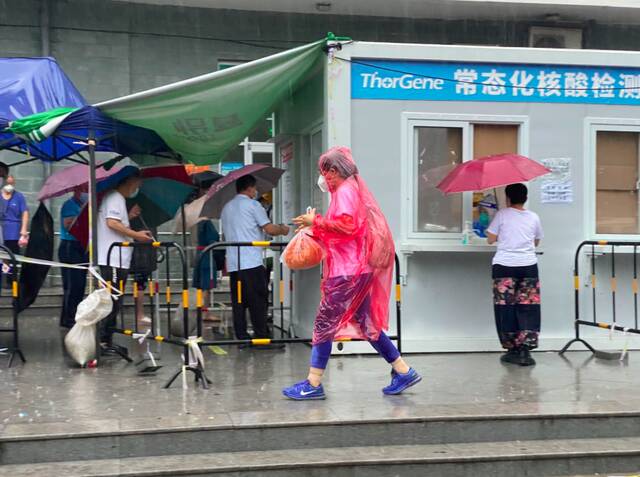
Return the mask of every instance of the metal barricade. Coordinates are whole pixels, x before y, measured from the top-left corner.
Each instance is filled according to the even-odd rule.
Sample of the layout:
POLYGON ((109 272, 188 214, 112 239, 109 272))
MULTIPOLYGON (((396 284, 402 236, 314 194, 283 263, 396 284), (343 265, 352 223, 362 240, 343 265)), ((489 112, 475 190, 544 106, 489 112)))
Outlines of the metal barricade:
POLYGON ((580 326, 594 327, 627 333, 640 334, 638 327, 638 265, 637 254, 640 242, 584 241, 576 249, 574 260, 574 317, 575 337, 562 348, 559 354, 564 354, 572 344, 580 342, 591 352, 596 353, 595 349, 585 340, 580 335, 580 326), (632 277, 630 289, 633 297, 634 321, 633 327, 625 327, 620 324, 618 318, 617 302, 618 286, 616 272, 616 249, 620 247, 632 247, 632 277), (597 287, 596 270, 596 247, 604 247, 610 251, 610 280, 611 302, 611 321, 607 322, 598 320, 596 292, 597 287), (581 283, 579 265, 581 252, 586 247, 590 247, 590 269, 592 320, 582 319, 580 315, 580 287, 581 283))
MULTIPOLYGON (((189 312, 189 295, 188 272, 185 251, 180 245, 174 242, 121 242, 112 244, 109 249, 107 266, 111 268, 111 255, 114 248, 120 249, 120 263, 122 263, 122 248, 154 247, 164 251, 165 257, 166 280, 165 293, 165 308, 167 319, 167 331, 166 336, 161 334, 154 334, 148 338, 160 342, 175 345, 182 347, 183 364, 180 368, 163 387, 168 388, 182 373, 191 372, 195 375, 195 379, 206 389, 211 382, 205 375, 201 361, 197 359, 192 359, 193 348, 197 346, 196 339, 190 339, 189 312), (183 336, 179 338, 172 335, 171 326, 171 315, 173 307, 170 280, 171 276, 170 253, 172 249, 176 250, 180 261, 182 280, 182 291, 181 296, 182 314, 183 336)), ((137 320, 134 316, 135 325, 132 329, 124 327, 123 307, 120 306, 120 327, 112 328, 111 331, 129 336, 133 338, 139 338, 137 331, 137 320)), ((155 312, 152 317, 151 330, 155 331, 160 330, 157 326, 155 312)), ((125 294, 125 283, 121 280, 118 285, 121 293, 125 294)), ((158 283, 151 285, 150 293, 158 293, 159 289, 154 285, 158 283)), ((134 282, 133 294, 135 299, 139 291, 134 282)))
MULTIPOLYGON (((19 332, 18 305, 19 292, 17 262, 14 253, 4 245, 0 245, 0 250, 8 255, 11 266, 11 295, 10 293, 12 308, 11 326, 0 328, 0 333, 8 333, 12 334, 10 347, 5 348, 3 351, 9 355, 9 358, 7 367, 11 367, 16 355, 25 363, 26 361, 19 344, 19 332)), ((0 284, 0 296, 2 296, 2 284, 0 284)), ((0 278, 4 279, 5 274, 0 274, 0 278)))
MULTIPOLYGON (((238 339, 205 341, 202 336, 203 300, 203 289, 197 289, 197 327, 200 346, 245 345, 252 345, 256 346, 295 343, 311 343, 311 338, 302 338, 295 336, 291 332, 284 329, 284 313, 287 308, 284 306, 285 290, 283 266, 279 266, 278 294, 279 298, 280 324, 281 338, 255 338, 246 340, 238 339)), ((211 244, 203 249, 195 265, 199 271, 202 260, 209 260, 208 256, 214 251, 231 247, 237 247, 239 260, 238 266, 240 269, 240 249, 244 247, 260 247, 278 250, 280 254, 289 243, 283 242, 256 241, 258 242, 222 242, 211 244)), ((395 288, 396 332, 395 336, 388 336, 392 340, 396 340, 398 350, 402 353, 401 326, 401 297, 400 262, 396 254, 395 259, 395 288)), ((242 283, 240 279, 234 284, 230 284, 231 288, 235 286, 239 303, 242 303, 242 283)), ((361 339, 339 339, 337 343, 348 341, 365 341, 361 339)), ((293 291, 292 281, 289 289, 293 291)))

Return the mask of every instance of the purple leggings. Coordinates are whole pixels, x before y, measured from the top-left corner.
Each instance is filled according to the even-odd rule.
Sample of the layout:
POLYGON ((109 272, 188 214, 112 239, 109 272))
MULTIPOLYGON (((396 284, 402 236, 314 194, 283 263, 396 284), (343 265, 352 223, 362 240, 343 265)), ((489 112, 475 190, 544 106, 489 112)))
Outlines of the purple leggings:
MULTIPOLYGON (((390 339, 384 332, 380 332, 379 340, 375 341, 370 341, 370 343, 373 347, 388 363, 392 363, 400 357, 400 353, 390 339)), ((332 341, 326 341, 312 346, 311 367, 319 369, 325 369, 327 365, 331 352, 332 346, 332 341)))
MULTIPOLYGON (((372 274, 365 274, 355 277, 334 277, 327 280, 327 287, 330 292, 326 293, 319 307, 318 315, 314 323, 314 341, 316 341, 312 348, 311 359, 311 367, 319 369, 325 369, 331 353, 333 339, 340 319, 355 295, 361 290, 369 286, 372 278, 372 274)), ((400 357, 400 353, 385 333, 381 331, 377 341, 369 341, 375 350, 390 364, 400 357)), ((371 310, 371 297, 367 294, 353 316, 360 327, 363 335, 368 336, 368 327, 371 310)))

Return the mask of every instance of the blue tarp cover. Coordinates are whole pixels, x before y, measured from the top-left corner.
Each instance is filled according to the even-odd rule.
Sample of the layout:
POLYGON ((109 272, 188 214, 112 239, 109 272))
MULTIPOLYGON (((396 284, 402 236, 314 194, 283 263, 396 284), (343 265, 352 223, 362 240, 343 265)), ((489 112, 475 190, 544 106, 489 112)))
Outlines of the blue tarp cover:
POLYGON ((0 58, 0 117, 9 121, 60 107, 81 107, 88 104, 58 64, 53 58, 0 58))

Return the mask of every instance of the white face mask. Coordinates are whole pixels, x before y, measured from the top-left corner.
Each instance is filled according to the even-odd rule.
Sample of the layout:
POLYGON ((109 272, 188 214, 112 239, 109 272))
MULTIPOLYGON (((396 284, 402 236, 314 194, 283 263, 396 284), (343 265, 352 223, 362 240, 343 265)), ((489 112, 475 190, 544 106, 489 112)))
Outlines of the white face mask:
POLYGON ((4 184, 3 191, 6 193, 13 193, 15 189, 13 185, 11 184, 6 184, 5 186, 4 184))
POLYGON ((325 193, 329 192, 329 190, 325 177, 322 175, 321 174, 318 178, 317 184, 320 189, 323 193, 325 193))
POLYGON ((138 195, 139 191, 139 188, 136 188, 129 197, 130 198, 134 198, 138 195))

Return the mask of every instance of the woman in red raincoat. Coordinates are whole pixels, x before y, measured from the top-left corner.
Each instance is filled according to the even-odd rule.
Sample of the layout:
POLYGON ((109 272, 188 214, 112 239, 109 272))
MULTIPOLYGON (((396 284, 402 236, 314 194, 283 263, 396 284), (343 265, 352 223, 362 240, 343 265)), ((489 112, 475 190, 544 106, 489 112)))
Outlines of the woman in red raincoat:
POLYGON ((314 210, 293 220, 300 227, 311 227, 312 235, 322 243, 326 251, 321 288, 321 301, 314 324, 311 361, 307 379, 282 390, 285 396, 294 400, 325 399, 325 394, 321 382, 331 352, 333 339, 354 338, 366 339, 393 368, 391 383, 382 390, 386 394, 399 394, 422 379, 418 373, 407 365, 394 345, 384 332, 388 327, 389 302, 395 254, 392 236, 387 223, 377 203, 359 174, 348 147, 334 147, 323 154, 319 160, 319 176, 318 184, 323 191, 332 193, 330 205, 325 216, 316 214, 314 210))

